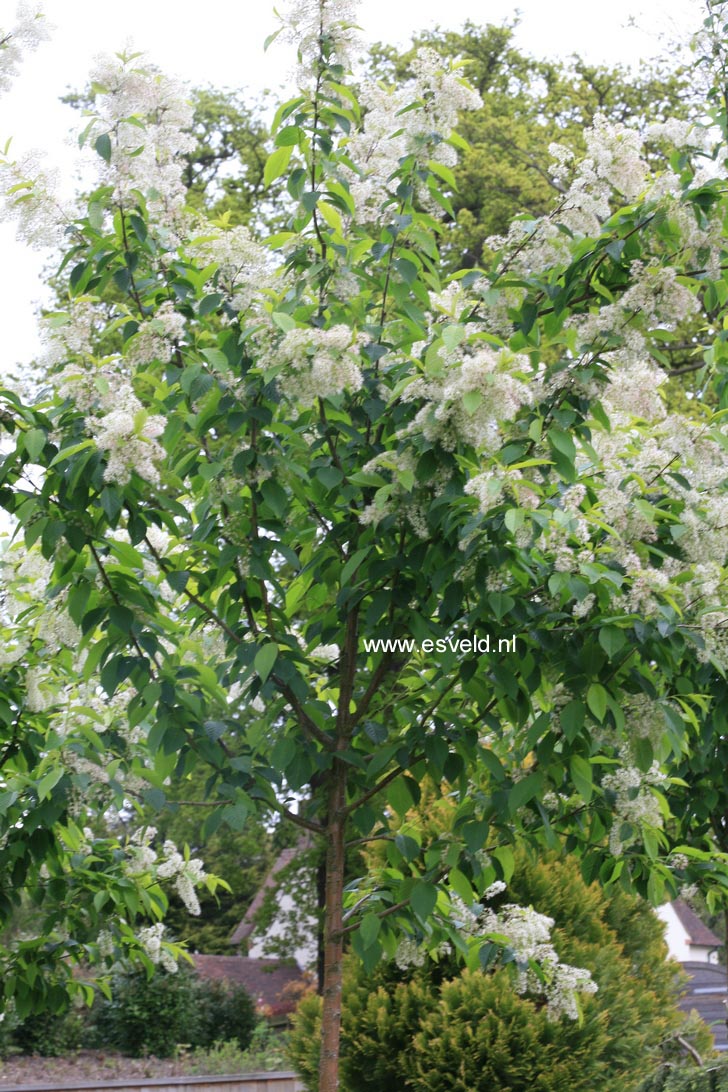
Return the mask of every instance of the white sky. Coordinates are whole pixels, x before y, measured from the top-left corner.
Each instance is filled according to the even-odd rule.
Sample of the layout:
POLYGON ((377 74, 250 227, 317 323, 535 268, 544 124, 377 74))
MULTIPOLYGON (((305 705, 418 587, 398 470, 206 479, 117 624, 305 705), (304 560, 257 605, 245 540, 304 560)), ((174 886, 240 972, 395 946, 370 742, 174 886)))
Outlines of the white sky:
MULTIPOLYGON (((276 27, 272 0, 211 0, 206 4, 189 0, 123 0, 122 4, 101 0, 46 0, 45 11, 54 28, 52 39, 26 60, 12 92, 0 101, 0 148, 11 135, 17 152, 34 147, 46 149, 52 163, 67 154, 63 141, 79 119, 57 101, 67 88, 82 89, 95 54, 122 49, 128 43, 149 52, 152 60, 165 70, 199 86, 244 87, 253 93, 266 87, 278 88, 293 63, 291 53, 277 43, 264 55, 263 39, 276 27)), ((519 46, 538 57, 555 57, 577 52, 592 63, 639 65, 640 60, 660 53, 664 38, 685 43, 705 15, 702 0, 615 0, 599 5, 582 0, 520 0, 519 46)), ((413 31, 437 25, 457 30, 468 18, 476 24, 501 23, 514 17, 516 6, 504 0, 361 0, 358 20, 367 39, 406 45, 413 31)), ((33 304, 42 296, 39 274, 43 258, 15 241, 13 227, 0 223, 3 279, 0 308, 3 335, 0 374, 14 370, 15 363, 32 358, 37 349, 33 304)), ((0 0, 0 28, 12 25, 15 0, 0 0)))

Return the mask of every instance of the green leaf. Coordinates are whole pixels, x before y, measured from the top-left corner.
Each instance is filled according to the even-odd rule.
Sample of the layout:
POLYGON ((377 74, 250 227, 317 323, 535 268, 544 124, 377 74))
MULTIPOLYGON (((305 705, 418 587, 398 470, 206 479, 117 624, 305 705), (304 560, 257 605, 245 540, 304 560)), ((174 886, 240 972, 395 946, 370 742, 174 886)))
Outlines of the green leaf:
POLYGON ((23 434, 23 444, 28 455, 32 462, 36 463, 45 446, 46 440, 46 433, 40 429, 32 429, 23 434))
POLYGON ((254 661, 254 669, 260 678, 262 683, 266 682, 278 657, 279 649, 278 645, 272 642, 264 645, 257 651, 254 661))
POLYGON ((281 519, 285 516, 288 510, 289 500, 288 495, 281 485, 272 479, 265 479, 261 485, 260 490, 266 504, 273 511, 274 515, 281 519))
POLYGON ((540 770, 528 775, 514 784, 509 793, 508 798, 509 814, 514 815, 521 808, 541 793, 543 782, 543 774, 540 770))
POLYGON ((548 438, 551 445, 568 459, 572 464, 576 456, 576 450, 574 442, 570 434, 556 427, 551 427, 548 432, 548 438))
POLYGON ((112 147, 110 137, 108 133, 104 133, 97 137, 94 144, 94 147, 96 151, 106 163, 110 162, 112 151, 112 147))
POLYGON ((615 656, 626 643, 626 636, 623 630, 613 625, 602 626, 599 632, 599 643, 611 659, 615 656))
POLYGON ((598 683, 592 683, 587 692, 587 705, 597 720, 602 722, 606 713, 608 702, 608 694, 604 687, 598 683))
POLYGON ((369 912, 363 918, 359 927, 362 943, 364 948, 370 948, 377 939, 381 928, 381 920, 375 913, 369 912))
POLYGON ((408 780, 404 776, 400 776, 386 788, 386 797, 389 803, 400 816, 404 816, 413 806, 415 802, 409 789, 408 780))
POLYGON ((421 881, 417 881, 413 887, 410 896, 410 901, 413 911, 422 923, 426 923, 435 907, 437 900, 437 888, 432 884, 421 881))
POLYGON ((35 786, 39 801, 45 800, 64 775, 64 766, 58 765, 45 774, 35 786))
POLYGON ((591 801, 593 793, 593 770, 591 764, 585 759, 578 755, 573 755, 570 760, 570 769, 571 777, 575 787, 587 805, 591 801))
POLYGON ((373 547, 367 546, 356 551, 349 559, 346 563, 341 573, 340 580, 341 587, 346 586, 349 582, 350 577, 354 574, 362 562, 369 554, 373 547))
POLYGON ((512 508, 505 513, 504 521, 507 529, 513 533, 517 532, 523 524, 525 520, 525 513, 522 509, 512 508))
POLYGON ((264 185, 266 189, 278 178, 283 175, 287 168, 290 161, 293 149, 293 145, 289 145, 277 148, 271 153, 266 162, 264 170, 264 185))
POLYGON ((460 898, 464 901, 466 905, 470 905, 473 901, 474 895, 471 883, 461 871, 456 868, 452 868, 449 873, 448 880, 450 886, 460 898))
POLYGON ((271 318, 274 324, 285 333, 290 331, 296 329, 297 325, 296 321, 286 312, 275 311, 271 314, 271 318))
POLYGON ((559 720, 566 739, 571 743, 576 738, 583 729, 585 719, 586 709, 583 703, 578 700, 571 700, 559 713, 559 720))

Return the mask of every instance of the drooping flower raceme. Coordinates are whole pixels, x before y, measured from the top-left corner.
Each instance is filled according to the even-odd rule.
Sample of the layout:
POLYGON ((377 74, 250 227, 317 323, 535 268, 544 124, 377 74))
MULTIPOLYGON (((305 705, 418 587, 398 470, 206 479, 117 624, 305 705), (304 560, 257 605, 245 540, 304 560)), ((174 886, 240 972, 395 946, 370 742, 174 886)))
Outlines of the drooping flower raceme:
POLYGON ((20 3, 17 9, 15 26, 7 28, 0 25, 0 95, 8 90, 16 74, 24 51, 29 52, 35 49, 41 42, 49 37, 47 25, 40 4, 20 3))

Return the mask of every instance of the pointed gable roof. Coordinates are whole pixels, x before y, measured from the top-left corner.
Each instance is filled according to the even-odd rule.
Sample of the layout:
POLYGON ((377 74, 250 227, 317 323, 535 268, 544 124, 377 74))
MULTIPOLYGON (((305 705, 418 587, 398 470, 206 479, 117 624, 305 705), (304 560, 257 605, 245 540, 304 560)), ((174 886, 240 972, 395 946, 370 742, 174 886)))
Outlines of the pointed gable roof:
POLYGON ((670 903, 688 937, 687 943, 692 946, 712 948, 723 948, 723 942, 707 927, 693 910, 682 900, 678 899, 670 903))

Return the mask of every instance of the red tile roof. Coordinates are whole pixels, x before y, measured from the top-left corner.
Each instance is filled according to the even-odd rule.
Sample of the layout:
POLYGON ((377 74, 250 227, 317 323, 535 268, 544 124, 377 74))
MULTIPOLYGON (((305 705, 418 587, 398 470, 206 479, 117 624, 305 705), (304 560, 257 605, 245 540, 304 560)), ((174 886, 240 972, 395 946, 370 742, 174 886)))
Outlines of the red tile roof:
POLYGON ((253 959, 241 956, 193 955, 195 969, 202 978, 228 982, 235 985, 242 985, 256 1002, 259 1009, 264 1009, 270 1015, 283 1015, 293 1011, 301 994, 311 985, 310 980, 296 965, 273 959, 253 959))

